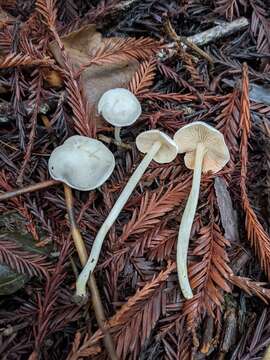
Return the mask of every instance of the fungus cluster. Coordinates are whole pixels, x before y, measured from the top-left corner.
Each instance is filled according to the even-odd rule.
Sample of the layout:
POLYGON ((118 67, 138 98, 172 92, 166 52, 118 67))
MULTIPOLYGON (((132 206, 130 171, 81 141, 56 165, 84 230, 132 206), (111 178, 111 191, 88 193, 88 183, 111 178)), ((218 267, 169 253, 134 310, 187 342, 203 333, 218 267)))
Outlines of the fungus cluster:
POLYGON ((83 297, 86 295, 86 284, 89 277, 93 271, 97 263, 103 242, 108 232, 120 213, 142 176, 153 159, 159 163, 167 163, 173 161, 177 155, 178 149, 174 141, 167 135, 157 130, 150 130, 144 132, 137 136, 136 141, 136 145, 139 151, 146 154, 141 162, 127 183, 105 221, 102 225, 94 241, 91 251, 90 256, 77 281, 76 288, 76 295, 83 297))
MULTIPOLYGON (((202 122, 194 122, 178 130, 175 134, 173 139, 159 130, 151 130, 143 132, 136 137, 136 145, 139 151, 145 155, 127 183, 96 236, 87 262, 78 278, 76 285, 76 295, 83 298, 86 294, 86 285, 89 277, 93 272, 98 261, 104 239, 152 160, 158 163, 167 163, 173 161, 178 153, 185 153, 185 165, 194 171, 191 191, 181 220, 177 243, 177 268, 180 286, 183 294, 186 299, 192 298, 193 294, 189 283, 187 271, 187 254, 190 235, 199 197, 201 174, 209 171, 215 173, 221 170, 229 160, 229 152, 222 134, 214 128, 202 122)), ((92 190, 102 185, 111 175, 115 166, 114 154, 100 141, 83 136, 75 135, 66 140, 63 144, 53 151, 49 160, 49 171, 52 178, 58 180, 75 189, 85 191, 92 190)), ((98 112, 110 123, 115 126, 115 139, 121 143, 120 132, 121 127, 133 124, 141 114, 141 106, 136 97, 129 91, 125 89, 112 89, 103 94, 98 105, 98 112)))

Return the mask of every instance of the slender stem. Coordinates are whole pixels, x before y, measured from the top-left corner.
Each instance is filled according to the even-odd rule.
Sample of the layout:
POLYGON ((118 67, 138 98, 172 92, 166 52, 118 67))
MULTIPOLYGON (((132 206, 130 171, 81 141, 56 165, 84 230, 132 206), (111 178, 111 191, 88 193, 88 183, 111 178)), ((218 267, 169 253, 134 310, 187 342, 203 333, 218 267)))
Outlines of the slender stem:
POLYGON ((196 148, 195 163, 192 185, 191 191, 182 217, 180 226, 179 231, 177 245, 177 271, 181 289, 183 294, 186 299, 191 299, 193 296, 191 288, 189 283, 187 269, 187 257, 189 241, 192 226, 197 206, 199 195, 201 175, 202 168, 202 164, 205 153, 205 149, 204 145, 199 143, 196 148))
POLYGON ((37 191, 51 186, 59 184, 59 181, 53 180, 48 180, 46 181, 40 182, 36 184, 31 185, 24 187, 23 188, 0 194, 0 201, 3 201, 23 194, 37 191))
MULTIPOLYGON (((104 335, 104 343, 106 348, 109 355, 112 360, 116 360, 118 359, 115 351, 113 341, 111 336, 105 326, 105 322, 106 320, 99 292, 94 275, 92 273, 88 282, 88 283, 92 296, 92 301, 94 310, 99 327, 104 335)), ((64 184, 64 188, 65 196, 67 211, 71 227, 71 231, 73 239, 80 261, 83 266, 87 263, 87 251, 82 237, 76 222, 73 209, 73 200, 72 191, 70 187, 64 184)))
POLYGON ((126 185, 99 231, 96 237, 91 250, 90 256, 85 267, 79 276, 76 285, 76 294, 79 296, 86 296, 86 283, 89 276, 93 271, 98 261, 103 242, 108 232, 126 203, 130 196, 136 186, 149 165, 155 155, 159 150, 162 144, 158 141, 153 144, 151 148, 139 165, 129 180, 126 185))
POLYGON ((120 135, 121 127, 115 127, 114 134, 114 135, 116 142, 121 143, 122 143, 121 137, 120 135))

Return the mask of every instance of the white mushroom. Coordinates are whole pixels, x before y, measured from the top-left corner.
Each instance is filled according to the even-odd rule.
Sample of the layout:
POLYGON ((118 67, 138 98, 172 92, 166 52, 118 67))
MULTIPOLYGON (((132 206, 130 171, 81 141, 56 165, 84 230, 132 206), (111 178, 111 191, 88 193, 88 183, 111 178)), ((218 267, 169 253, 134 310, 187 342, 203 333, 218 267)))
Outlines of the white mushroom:
POLYGON ((71 187, 78 190, 86 191, 94 189, 102 185, 110 176, 115 166, 115 160, 113 155, 109 149, 101 142, 97 140, 83 136, 76 135, 69 138, 60 146, 53 151, 49 159, 49 171, 52 178, 56 180, 59 180, 71 187))
POLYGON ((140 103, 134 94, 128 90, 124 88, 115 88, 107 91, 103 94, 99 101, 98 106, 98 113, 102 115, 104 119, 115 127, 115 140, 121 143, 120 133, 121 127, 132 125, 139 117, 142 111, 140 103))
POLYGON ((93 271, 98 261, 103 242, 108 232, 126 203, 134 189, 140 180, 153 158, 157 163, 167 163, 173 161, 177 155, 178 149, 176 143, 167 135, 157 130, 149 130, 151 131, 146 131, 137 136, 136 141, 137 148, 143 153, 147 153, 129 180, 99 231, 94 241, 89 258, 78 279, 76 285, 76 295, 81 296, 86 296, 86 284, 89 277, 93 271))
POLYGON ((211 171, 215 173, 221 170, 230 159, 229 151, 225 143, 223 135, 216 129, 202 122, 194 122, 178 130, 174 135, 174 139, 177 144, 179 149, 179 153, 186 153, 184 158, 185 164, 189 169, 194 169, 192 187, 181 221, 178 237, 177 248, 177 268, 180 285, 183 294, 186 299, 191 299, 193 296, 191 288, 189 283, 187 271, 187 255, 190 235, 198 201, 200 187, 201 173, 211 171))

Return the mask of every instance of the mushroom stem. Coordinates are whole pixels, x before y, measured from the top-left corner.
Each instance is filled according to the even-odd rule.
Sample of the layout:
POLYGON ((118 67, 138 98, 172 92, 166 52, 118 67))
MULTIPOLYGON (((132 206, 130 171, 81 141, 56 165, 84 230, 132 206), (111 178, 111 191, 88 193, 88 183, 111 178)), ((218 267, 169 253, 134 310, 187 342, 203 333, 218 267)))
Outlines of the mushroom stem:
POLYGON ((126 185, 106 219, 102 225, 94 241, 91 251, 90 256, 85 266, 82 271, 77 280, 76 287, 76 296, 86 296, 86 284, 89 277, 91 273, 93 273, 95 267, 98 261, 103 242, 108 232, 126 203, 134 189, 143 175, 153 158, 157 153, 161 146, 161 141, 156 141, 152 146, 148 153, 145 156, 133 174, 130 178, 126 185))
POLYGON ((182 217, 180 226, 179 231, 177 245, 177 269, 180 286, 183 294, 186 299, 191 299, 193 296, 193 294, 189 283, 187 269, 187 257, 189 241, 192 226, 197 206, 199 195, 202 166, 203 161, 206 150, 203 144, 199 143, 196 149, 195 162, 192 185, 191 191, 182 217))
POLYGON ((120 135, 121 127, 115 127, 114 134, 115 139, 118 143, 122 143, 121 137, 120 135))
MULTIPOLYGON (((100 328, 104 335, 104 343, 109 355, 111 360, 116 360, 118 359, 115 351, 113 341, 111 336, 108 330, 105 325, 106 319, 101 300, 99 292, 94 275, 95 274, 91 274, 88 283, 92 296, 92 302, 97 321, 100 328)), ((81 264, 85 265, 87 258, 87 251, 82 237, 79 229, 76 223, 73 208, 73 200, 72 191, 70 187, 64 184, 64 190, 67 210, 68 216, 70 223, 72 236, 81 264)))

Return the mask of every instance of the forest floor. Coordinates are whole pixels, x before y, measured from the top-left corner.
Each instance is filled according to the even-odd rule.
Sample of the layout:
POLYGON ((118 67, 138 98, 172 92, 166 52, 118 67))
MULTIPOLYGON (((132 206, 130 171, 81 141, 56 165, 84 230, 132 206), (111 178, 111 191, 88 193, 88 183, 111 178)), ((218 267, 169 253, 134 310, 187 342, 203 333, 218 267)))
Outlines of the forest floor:
POLYGON ((0 312, 0 358, 4 360, 23 359, 65 360, 90 359, 176 360, 197 359, 270 359, 267 349, 270 344, 270 287, 270 127, 270 11, 265 1, 258 0, 128 0, 0 0, 0 9, 0 312), (230 153, 230 162, 216 174, 209 172, 202 175, 199 198, 188 251, 188 272, 194 298, 185 300, 180 290, 176 268, 176 245, 180 222, 192 184, 192 171, 185 166, 184 157, 180 154, 170 163, 162 164, 152 161, 105 239, 87 299, 83 302, 74 297, 77 278, 85 261, 84 244, 81 249, 73 243, 75 220, 89 254, 96 235, 128 180, 144 156, 136 148, 135 139, 141 132, 152 129, 163 131, 172 138, 177 130, 194 121, 201 121, 213 126, 223 134, 230 153), (48 160, 52 151, 69 137, 76 134, 98 139, 109 148, 115 157, 116 165, 111 177, 98 189, 87 191, 72 190, 49 177, 48 160), (121 129, 122 146, 114 141, 114 128, 97 114, 97 102, 104 91, 116 87, 127 87, 140 101, 143 112, 135 124, 121 129))

